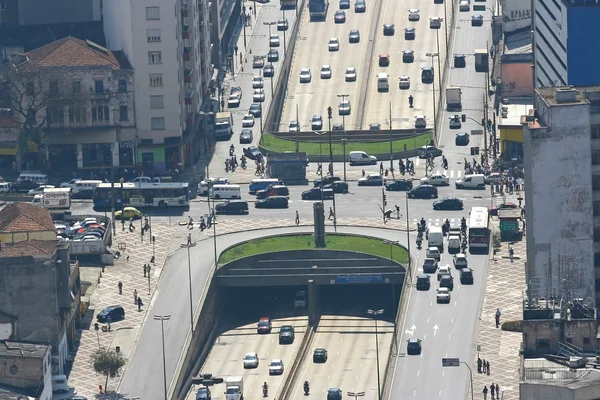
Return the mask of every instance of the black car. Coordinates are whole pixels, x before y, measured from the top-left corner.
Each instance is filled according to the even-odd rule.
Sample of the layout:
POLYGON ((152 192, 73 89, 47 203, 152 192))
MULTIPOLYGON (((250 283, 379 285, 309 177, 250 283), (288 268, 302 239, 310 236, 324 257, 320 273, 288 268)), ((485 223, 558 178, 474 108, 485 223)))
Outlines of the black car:
POLYGON ((425 199, 436 198, 438 195, 438 189, 434 186, 424 184, 412 189, 408 193, 408 197, 414 199, 418 198, 419 199, 425 199))
POLYGON ((97 316, 97 321, 102 323, 106 322, 108 317, 110 316, 112 322, 124 319, 125 315, 125 312, 122 306, 110 306, 103 309, 97 316))
POLYGON ((468 268, 462 268, 460 271, 460 280, 461 284, 473 284, 473 273, 472 269, 468 268))
POLYGON ((256 160, 264 157, 258 148, 259 147, 254 146, 250 146, 247 148, 243 148, 243 154, 248 158, 252 160, 256 160))
POLYGON ((416 289, 425 291, 429 290, 431 285, 430 280, 430 275, 426 274, 419 274, 417 278, 416 289))
POLYGON ((277 49, 272 49, 268 52, 267 57, 267 61, 270 62, 275 62, 279 61, 279 53, 277 49))
POLYGON ((434 69, 431 67, 423 67, 422 70, 421 75, 421 79, 422 83, 433 83, 434 77, 434 69))
POLYGON ((314 181, 314 187, 319 187, 323 185, 327 185, 334 182, 341 181, 340 177, 333 175, 335 176, 326 176, 322 178, 319 178, 314 181))
POLYGON ((404 31, 405 40, 415 40, 416 34, 415 28, 411 27, 407 27, 404 31))
POLYGON ((468 133, 466 132, 460 132, 456 134, 455 141, 455 145, 458 146, 466 146, 468 145, 470 141, 470 137, 468 133))
POLYGON ((362 13, 366 12, 366 2, 363 0, 356 0, 355 7, 355 12, 358 13, 362 13))
POLYGON ((321 200, 322 197, 324 200, 333 198, 334 194, 333 190, 329 189, 313 188, 302 192, 301 196, 302 200, 321 200), (323 193, 320 193, 322 189, 323 193))
POLYGON ((252 143, 253 139, 253 133, 251 129, 243 129, 240 135, 240 144, 245 144, 252 143))
POLYGON ((249 109, 249 114, 253 115, 256 118, 260 118, 262 114, 262 108, 260 104, 258 103, 252 103, 249 109))
POLYGON ((448 288, 449 290, 453 290, 454 284, 454 278, 450 275, 442 275, 439 280, 439 286, 448 288))
POLYGON ((279 342, 280 344, 287 343, 293 343, 295 338, 295 331, 293 326, 289 325, 284 325, 280 328, 279 333, 279 342))
POLYGON ((288 208, 289 206, 287 197, 278 196, 269 197, 264 199, 258 200, 254 203, 256 208, 288 208))
POLYGON ((327 400, 342 400, 342 393, 341 389, 337 388, 329 388, 327 392, 327 400))
POLYGON ((386 36, 393 36, 395 32, 395 25, 393 24, 384 24, 383 27, 383 35, 386 36))
POLYGON ((433 203, 433 210, 463 210, 463 201, 457 198, 453 197, 446 197, 446 198, 438 200, 433 203))
POLYGON ((327 361, 328 356, 327 354, 327 350, 323 348, 316 348, 313 353, 313 362, 316 363, 323 363, 327 361))
POLYGON ((274 67, 271 65, 266 65, 263 69, 263 77, 274 77, 275 71, 274 67))
POLYGON ((454 57, 454 67, 457 68, 465 68, 466 66, 466 59, 465 55, 461 54, 455 54, 454 57))
POLYGON ((276 196, 280 196, 289 197, 289 192, 288 187, 283 185, 272 185, 262 190, 256 191, 256 199, 264 199, 268 197, 276 196))
POLYGON ((26 179, 11 184, 10 187, 10 192, 28 192, 29 190, 38 188, 40 185, 37 183, 31 180, 26 179))
POLYGON ((340 10, 337 10, 334 16, 334 22, 337 23, 344 23, 346 20, 346 15, 344 11, 340 10))
POLYGON ((349 32, 349 42, 352 43, 359 43, 360 41, 360 34, 359 30, 355 29, 354 29, 349 32))
POLYGON ((385 183, 385 186, 386 190, 391 191, 407 191, 412 189, 413 187, 413 182, 412 180, 402 179, 398 179, 400 180, 389 181, 385 183))
POLYGON ((207 387, 200 387, 197 392, 196 395, 196 400, 211 400, 211 393, 209 388, 207 387))
POLYGON ((339 8, 342 9, 349 9, 350 7, 350 0, 340 0, 339 3, 339 8))
POLYGON ((341 181, 337 181, 325 185, 322 187, 326 190, 328 189, 333 190, 334 193, 344 194, 349 192, 349 185, 345 182, 341 181))
POLYGON ((241 200, 232 200, 224 203, 219 203, 215 205, 215 212, 218 214, 249 214, 248 202, 241 200))
POLYGON ((411 338, 407 340, 407 354, 410 355, 417 355, 421 354, 422 349, 421 344, 421 340, 417 338, 411 338))

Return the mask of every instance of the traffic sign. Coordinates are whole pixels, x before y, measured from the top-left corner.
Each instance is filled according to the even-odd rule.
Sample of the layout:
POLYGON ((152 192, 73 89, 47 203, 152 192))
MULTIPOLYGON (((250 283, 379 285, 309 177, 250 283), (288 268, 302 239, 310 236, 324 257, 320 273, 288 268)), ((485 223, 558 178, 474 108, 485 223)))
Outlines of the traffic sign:
POLYGON ((460 362, 459 358, 442 358, 442 366, 445 367, 458 367, 460 363, 460 362))
POLYGON ((382 275, 378 274, 365 274, 363 275, 348 275, 336 276, 335 280, 337 284, 357 284, 378 283, 383 283, 383 279, 382 275))

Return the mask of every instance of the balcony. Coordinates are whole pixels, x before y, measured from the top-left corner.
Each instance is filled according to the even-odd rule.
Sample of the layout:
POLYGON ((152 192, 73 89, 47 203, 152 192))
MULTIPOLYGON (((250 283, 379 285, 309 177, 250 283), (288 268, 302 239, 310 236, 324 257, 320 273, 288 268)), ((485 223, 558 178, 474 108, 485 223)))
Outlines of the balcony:
POLYGON ((187 1, 183 1, 181 7, 181 16, 184 17, 188 17, 189 8, 189 4, 187 1))
POLYGON ((184 96, 185 98, 185 104, 188 105, 192 104, 194 95, 194 90, 192 89, 186 89, 185 92, 184 96))
POLYGON ((190 33, 190 29, 189 25, 184 25, 186 24, 182 25, 182 38, 185 39, 189 39, 190 33))
POLYGON ((183 60, 186 61, 190 61, 191 57, 191 55, 192 47, 184 47, 183 50, 183 60))
POLYGON ((187 83, 191 83, 192 79, 192 74, 193 70, 190 68, 185 68, 184 71, 184 82, 187 83))

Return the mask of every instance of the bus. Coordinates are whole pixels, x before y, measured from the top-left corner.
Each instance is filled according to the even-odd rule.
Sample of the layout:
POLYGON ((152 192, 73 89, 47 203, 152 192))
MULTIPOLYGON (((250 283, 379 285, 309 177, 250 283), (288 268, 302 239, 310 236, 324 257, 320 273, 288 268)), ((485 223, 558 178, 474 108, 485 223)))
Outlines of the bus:
POLYGON ((469 245, 471 249, 488 249, 489 247, 490 234, 489 225, 489 215, 487 207, 472 207, 469 218, 468 235, 469 245))
MULTIPOLYGON (((153 183, 114 183, 115 208, 119 209, 126 206, 141 207, 171 207, 176 206, 180 207, 189 206, 189 184, 185 182, 153 183)), ((110 208, 112 204, 112 197, 111 192, 113 189, 112 183, 101 183, 94 189, 93 200, 94 208, 110 208)))
POLYGON ((209 197, 216 199, 241 199, 241 190, 239 185, 227 184, 214 184, 209 190, 209 197))

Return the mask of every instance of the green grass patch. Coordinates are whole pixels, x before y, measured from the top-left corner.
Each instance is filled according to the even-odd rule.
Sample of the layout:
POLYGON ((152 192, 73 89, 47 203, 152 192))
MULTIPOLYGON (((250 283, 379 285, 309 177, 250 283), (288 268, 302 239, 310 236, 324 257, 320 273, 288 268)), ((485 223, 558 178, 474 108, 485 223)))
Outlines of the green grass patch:
MULTIPOLYGON (((280 138, 270 134, 262 134, 261 146, 269 151, 282 153, 287 151, 296 152, 296 141, 280 138)), ((352 142, 348 141, 345 146, 347 155, 351 151, 364 151, 370 154, 389 154, 390 150, 390 145, 389 141, 373 142, 352 142)), ((401 139, 392 141, 392 149, 394 152, 403 151, 405 143, 407 151, 416 149, 427 144, 432 137, 432 133, 428 132, 408 139, 401 139)), ((308 156, 329 155, 329 142, 324 142, 321 144, 317 142, 307 142, 299 141, 299 152, 306 152, 308 156)), ((340 143, 333 143, 332 148, 333 155, 343 156, 344 146, 340 143)))
POLYGON ((224 264, 242 258, 254 255, 280 251, 305 250, 337 250, 354 251, 383 257, 389 259, 391 255, 394 261, 402 263, 408 263, 408 251, 399 245, 391 245, 387 244, 381 239, 377 239, 353 236, 326 234, 326 248, 320 249, 316 248, 312 235, 296 235, 265 238, 255 240, 237 245, 222 253, 219 259, 219 264, 224 264))

